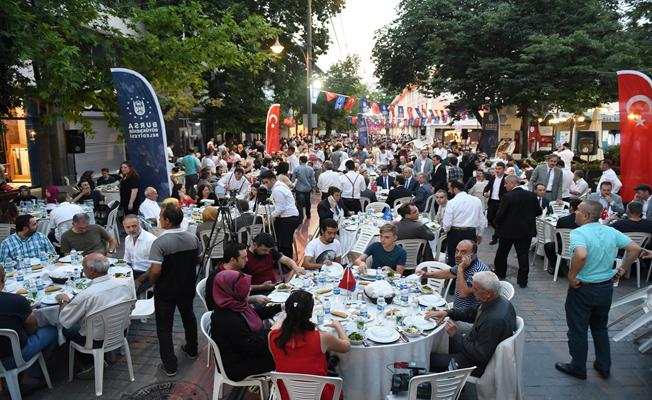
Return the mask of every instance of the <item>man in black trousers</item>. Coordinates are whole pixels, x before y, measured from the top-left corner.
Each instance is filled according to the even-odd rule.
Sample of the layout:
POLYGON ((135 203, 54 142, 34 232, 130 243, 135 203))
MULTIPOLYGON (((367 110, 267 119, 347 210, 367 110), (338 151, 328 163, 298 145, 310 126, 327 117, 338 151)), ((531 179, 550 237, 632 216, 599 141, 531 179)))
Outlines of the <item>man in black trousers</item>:
POLYGON ((487 205, 487 219, 490 226, 494 227, 494 232, 490 245, 497 244, 496 226, 494 221, 498 210, 500 206, 500 202, 506 192, 505 182, 504 178, 505 164, 502 162, 497 162, 495 168, 495 175, 490 178, 488 184, 485 186, 484 195, 488 200, 487 205))
POLYGON ((519 266, 517 282, 521 288, 527 287, 529 268, 529 259, 528 254, 532 237, 536 235, 536 217, 542 214, 536 195, 519 187, 519 178, 515 176, 506 176, 504 179, 507 192, 502 199, 494 221, 499 242, 494 262, 496 275, 501 279, 506 279, 507 258, 512 245, 515 247, 519 266))

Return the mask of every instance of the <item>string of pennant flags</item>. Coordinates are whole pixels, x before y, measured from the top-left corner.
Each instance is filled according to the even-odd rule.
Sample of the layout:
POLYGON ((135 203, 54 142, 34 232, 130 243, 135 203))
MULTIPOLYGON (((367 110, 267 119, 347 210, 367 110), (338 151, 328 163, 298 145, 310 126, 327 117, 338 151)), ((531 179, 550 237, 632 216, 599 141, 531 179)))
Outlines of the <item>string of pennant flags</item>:
MULTIPOLYGON (((358 112, 365 115, 368 125, 377 125, 390 127, 401 126, 417 126, 444 123, 448 123, 455 119, 464 120, 471 119, 475 120, 474 115, 470 111, 464 110, 457 111, 453 116, 447 109, 436 110, 430 109, 424 104, 417 107, 406 107, 399 105, 380 103, 363 98, 359 100, 355 97, 328 91, 313 89, 312 94, 312 103, 316 104, 321 93, 325 94, 327 102, 335 101, 334 105, 334 109, 347 111, 352 110, 357 103, 359 108, 358 112)), ((357 123, 357 116, 349 116, 347 119, 353 124, 357 123)))

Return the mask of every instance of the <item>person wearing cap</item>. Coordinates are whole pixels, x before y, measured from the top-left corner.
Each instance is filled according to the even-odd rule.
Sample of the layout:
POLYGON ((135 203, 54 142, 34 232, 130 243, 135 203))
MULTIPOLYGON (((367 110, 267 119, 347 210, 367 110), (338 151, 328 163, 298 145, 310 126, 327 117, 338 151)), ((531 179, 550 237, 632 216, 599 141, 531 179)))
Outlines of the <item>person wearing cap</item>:
POLYGON ((35 201, 38 199, 30 193, 30 189, 27 185, 23 185, 19 187, 19 194, 11 201, 17 205, 18 205, 22 202, 30 202, 35 201))
POLYGON ((638 184, 634 189, 636 193, 634 198, 638 201, 641 202, 643 206, 642 211, 642 219, 652 220, 652 204, 651 197, 652 191, 651 187, 647 184, 638 184))

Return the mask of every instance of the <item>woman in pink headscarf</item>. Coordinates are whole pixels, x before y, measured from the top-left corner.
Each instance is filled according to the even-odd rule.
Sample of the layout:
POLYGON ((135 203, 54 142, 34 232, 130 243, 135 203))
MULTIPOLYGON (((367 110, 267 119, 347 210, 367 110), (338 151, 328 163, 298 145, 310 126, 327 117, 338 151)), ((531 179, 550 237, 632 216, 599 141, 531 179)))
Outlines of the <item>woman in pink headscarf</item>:
POLYGON ((232 270, 224 270, 216 275, 213 281, 213 298, 215 306, 211 320, 211 336, 219 348, 226 375, 231 380, 240 381, 251 375, 259 374, 275 370, 274 362, 267 345, 267 333, 263 328, 263 320, 271 317, 281 311, 281 306, 261 307, 256 310, 249 304, 249 295, 251 284, 251 276, 232 270))
POLYGON ((46 203, 51 204, 56 204, 57 200, 57 196, 59 192, 58 188, 55 186, 47 186, 45 190, 45 197, 46 203))

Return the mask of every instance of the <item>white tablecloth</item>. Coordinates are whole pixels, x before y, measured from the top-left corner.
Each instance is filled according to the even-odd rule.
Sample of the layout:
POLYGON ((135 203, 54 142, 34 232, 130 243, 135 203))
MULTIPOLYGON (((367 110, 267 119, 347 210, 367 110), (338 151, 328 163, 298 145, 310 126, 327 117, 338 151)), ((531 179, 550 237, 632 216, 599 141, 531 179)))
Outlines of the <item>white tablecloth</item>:
POLYGON ((101 194, 104 198, 104 203, 108 205, 113 201, 120 201, 120 193, 118 192, 111 192, 101 191, 101 194))

